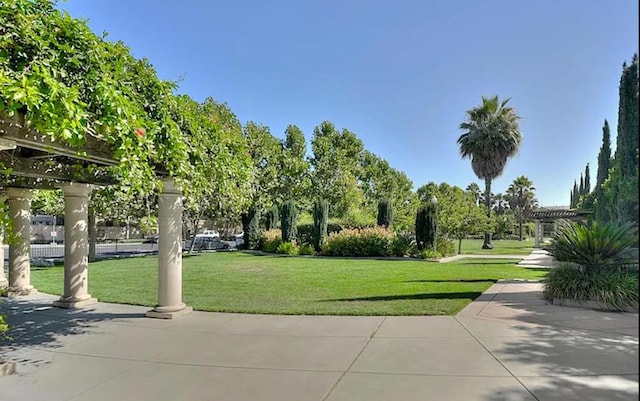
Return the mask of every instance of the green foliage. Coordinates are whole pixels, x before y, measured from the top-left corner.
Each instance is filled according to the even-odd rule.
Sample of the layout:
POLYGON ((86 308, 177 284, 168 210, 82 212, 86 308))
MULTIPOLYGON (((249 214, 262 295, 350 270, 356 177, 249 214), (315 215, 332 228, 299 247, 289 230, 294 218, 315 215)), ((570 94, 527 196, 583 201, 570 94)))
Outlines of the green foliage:
POLYGON ((535 189, 531 180, 525 176, 521 176, 516 178, 508 188, 507 193, 511 209, 514 210, 517 216, 519 229, 518 234, 521 241, 523 240, 523 230, 524 216, 529 212, 538 206, 538 202, 535 196, 535 189))
POLYGON ((320 251, 325 241, 328 234, 327 230, 328 226, 328 219, 329 205, 327 201, 323 199, 317 199, 314 203, 313 214, 314 221, 313 224, 313 245, 316 251, 320 251))
POLYGON ((417 252, 416 257, 420 259, 438 259, 442 256, 436 251, 432 249, 424 249, 417 252))
POLYGON ((375 216, 369 213, 369 211, 359 208, 351 208, 342 219, 337 219, 340 225, 346 228, 368 228, 376 226, 375 221, 375 216))
POLYGON ((282 145, 278 139, 272 135, 268 127, 248 121, 243 129, 243 136, 246 141, 253 168, 253 178, 254 190, 252 196, 252 203, 262 208, 273 203, 279 204, 283 199, 281 193, 280 181, 282 157, 283 157, 282 145))
POLYGON ((437 210, 435 205, 430 202, 422 206, 421 206, 417 213, 416 220, 416 241, 418 250, 430 249, 435 251, 435 243, 437 235, 437 210))
POLYGON ((288 200, 283 204, 282 209, 281 220, 282 238, 283 242, 290 242, 296 239, 297 235, 297 227, 296 223, 297 219, 297 208, 296 204, 294 200, 288 200))
POLYGON ((322 248, 322 254, 329 256, 364 257, 373 256, 390 256, 390 243, 393 237, 392 233, 386 229, 378 227, 376 228, 354 229, 345 229, 338 233, 334 233, 330 234, 322 248))
POLYGON ((612 162, 611 155, 611 149, 610 130, 609 125, 607 120, 605 118, 604 123, 602 130, 602 144, 598 156, 598 167, 596 180, 595 191, 597 192, 603 182, 607 179, 610 167, 612 162))
POLYGON ((298 255, 299 253, 299 249, 295 242, 282 242, 278 247, 276 251, 276 253, 280 254, 293 255, 298 255))
POLYGON ((272 207, 267 210, 265 218, 265 226, 266 230, 272 230, 277 228, 280 219, 278 206, 274 205, 272 207))
POLYGON ((316 254, 316 252, 313 245, 307 244, 301 244, 298 248, 299 250, 299 254, 302 255, 310 255, 312 256, 316 254))
POLYGON ((262 232, 260 237, 259 246, 260 250, 269 253, 275 253, 282 242, 282 235, 281 230, 277 229, 273 229, 262 232))
POLYGON ((295 199, 300 207, 304 209, 310 207, 311 175, 309 162, 306 159, 306 141, 303 133, 296 125, 289 125, 285 131, 285 139, 281 142, 282 150, 282 156, 280 160, 279 175, 279 184, 275 198, 280 199, 295 199))
POLYGON ((37 190, 33 191, 33 197, 31 203, 31 210, 33 214, 42 214, 56 216, 64 216, 64 198, 62 190, 57 190, 37 190))
POLYGON ((158 231, 158 224, 156 216, 145 216, 140 219, 140 228, 144 236, 148 236, 155 235, 158 231))
POLYGON ((390 246, 390 254, 394 256, 401 257, 411 255, 416 245, 412 235, 405 233, 396 233, 396 234, 391 241, 390 246))
POLYGON ((560 226, 554 234, 552 243, 547 249, 558 261, 575 263, 587 269, 599 269, 619 263, 632 248, 637 246, 637 234, 631 224, 602 223, 594 222, 588 224, 569 222, 560 226))
POLYGON ((548 299, 558 298, 563 299, 571 299, 577 301, 593 301, 600 302, 612 310, 623 311, 629 308, 638 309, 638 270, 633 271, 608 269, 602 270, 583 269, 578 266, 567 263, 550 270, 548 275, 544 281, 544 287, 543 296, 548 299))
POLYGON ((260 218, 260 210, 256 206, 252 206, 241 217, 243 226, 244 236, 244 242, 245 246, 249 249, 256 249, 259 247, 259 243, 261 235, 259 224, 260 218))
POLYGON ((313 169, 312 186, 315 196, 327 200, 330 206, 330 214, 340 218, 345 217, 348 211, 361 205, 363 201, 363 194, 358 185, 358 178, 360 174, 360 165, 361 155, 364 149, 362 141, 353 133, 345 129, 338 131, 332 122, 324 121, 313 131, 312 147, 313 155, 310 161, 313 169))
POLYGON ((455 242, 443 236, 439 236, 436 241, 435 249, 437 254, 441 257, 451 256, 456 254, 456 249, 455 242))
POLYGON ((391 201, 388 199, 381 199, 378 203, 377 225, 383 227, 388 228, 392 225, 393 219, 393 209, 391 201))
POLYGON ((4 337, 4 333, 7 331, 9 327, 6 321, 6 316, 1 314, 0 315, 0 338, 4 337))
MULTIPOLYGON (((303 224, 297 224, 297 240, 299 244, 305 244, 314 245, 314 227, 313 223, 307 223, 303 224)), ((336 222, 332 222, 327 224, 327 235, 332 233, 339 232, 343 229, 343 226, 336 222)))

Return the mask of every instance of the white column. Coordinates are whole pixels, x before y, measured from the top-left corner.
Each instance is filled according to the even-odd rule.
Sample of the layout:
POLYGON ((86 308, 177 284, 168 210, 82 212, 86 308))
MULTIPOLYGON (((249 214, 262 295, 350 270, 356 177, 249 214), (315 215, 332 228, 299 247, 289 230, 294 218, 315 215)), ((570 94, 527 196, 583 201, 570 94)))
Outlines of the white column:
POLYGON ((70 183, 62 185, 65 205, 65 221, 64 244, 65 249, 64 266, 64 294, 59 300, 54 302, 54 306, 66 308, 80 308, 98 302, 88 292, 88 198, 91 188, 88 184, 70 183))
POLYGON ((30 241, 31 219, 31 200, 32 194, 31 190, 19 188, 8 188, 6 192, 7 194, 9 210, 9 217, 11 221, 14 239, 9 247, 9 288, 7 292, 7 296, 13 296, 28 295, 37 292, 30 282, 30 241))
POLYGON ((541 235, 540 231, 540 220, 535 220, 535 240, 534 247, 536 248, 540 248, 540 239, 541 235))
POLYGON ((182 212, 183 208, 182 201, 182 192, 175 184, 172 178, 162 179, 162 186, 158 200, 159 209, 158 214, 159 241, 158 262, 158 303, 154 309, 147 312, 146 316, 155 318, 174 319, 191 312, 192 308, 186 306, 182 300, 182 212))
MULTIPOLYGON (((0 289, 7 287, 9 282, 5 275, 4 270, 4 246, 3 241, 4 233, 2 227, 0 227, 0 289)), ((6 201, 6 196, 0 193, 0 205, 6 201)))

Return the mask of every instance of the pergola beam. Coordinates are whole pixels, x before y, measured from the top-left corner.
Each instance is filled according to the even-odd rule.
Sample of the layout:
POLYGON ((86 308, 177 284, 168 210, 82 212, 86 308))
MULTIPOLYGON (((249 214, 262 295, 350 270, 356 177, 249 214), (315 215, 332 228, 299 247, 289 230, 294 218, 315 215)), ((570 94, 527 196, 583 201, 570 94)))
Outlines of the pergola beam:
POLYGON ((51 181, 69 181, 101 185, 112 185, 116 181, 109 177, 107 172, 103 170, 99 170, 91 171, 86 167, 79 165, 71 165, 53 160, 33 160, 13 155, 8 151, 0 151, 0 162, 5 168, 10 169, 11 176, 33 179, 44 178, 51 181))
POLYGON ((0 139, 4 139, 12 142, 19 146, 54 154, 82 160, 101 165, 112 166, 118 163, 114 158, 114 153, 110 144, 97 138, 87 135, 81 149, 62 143, 52 141, 49 136, 38 132, 33 129, 27 128, 23 114, 18 113, 10 118, 3 114, 0 114, 0 139))

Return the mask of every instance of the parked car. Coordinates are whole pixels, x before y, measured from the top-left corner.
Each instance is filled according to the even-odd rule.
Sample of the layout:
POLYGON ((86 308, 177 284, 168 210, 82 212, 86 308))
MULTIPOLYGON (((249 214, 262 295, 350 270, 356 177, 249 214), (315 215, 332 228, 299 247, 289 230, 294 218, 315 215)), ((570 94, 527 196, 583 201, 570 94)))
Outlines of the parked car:
POLYGON ((153 243, 158 243, 159 236, 158 235, 154 235, 144 239, 143 242, 144 243, 150 243, 155 244, 153 243))
MULTIPOLYGON (((214 250, 229 249, 230 245, 220 240, 219 236, 215 237, 210 235, 199 234, 195 236, 193 250, 197 251, 208 250, 214 250)), ((183 250, 187 251, 191 250, 192 241, 189 240, 184 242, 183 250)))
POLYGON ((204 230, 202 234, 198 234, 204 237, 214 237, 219 238, 220 236, 219 232, 215 230, 204 230))

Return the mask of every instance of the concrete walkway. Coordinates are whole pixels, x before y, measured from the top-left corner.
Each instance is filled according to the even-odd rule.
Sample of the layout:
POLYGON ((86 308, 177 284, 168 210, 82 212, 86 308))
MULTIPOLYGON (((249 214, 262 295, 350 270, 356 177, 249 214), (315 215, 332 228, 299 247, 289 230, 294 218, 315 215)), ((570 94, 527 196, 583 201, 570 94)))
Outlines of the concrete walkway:
POLYGON ((540 298, 540 283, 498 283, 456 316, 404 317, 275 316, 196 312, 174 322, 144 318, 145 307, 99 303, 89 311, 58 310, 49 306, 56 297, 40 294, 18 299, 4 299, 0 311, 8 316, 13 340, 0 340, 0 354, 18 361, 18 374, 0 378, 0 400, 21 401, 92 400, 142 401, 146 400, 323 401, 457 401, 638 400, 638 315, 600 312, 549 305, 540 298))

